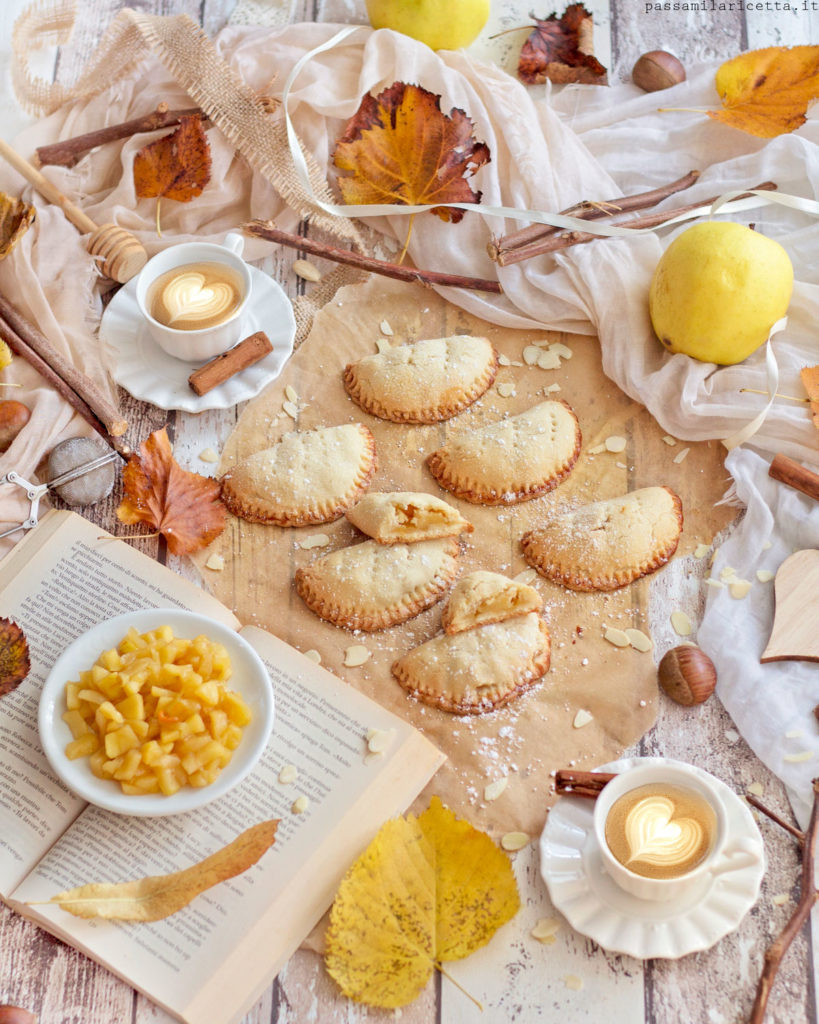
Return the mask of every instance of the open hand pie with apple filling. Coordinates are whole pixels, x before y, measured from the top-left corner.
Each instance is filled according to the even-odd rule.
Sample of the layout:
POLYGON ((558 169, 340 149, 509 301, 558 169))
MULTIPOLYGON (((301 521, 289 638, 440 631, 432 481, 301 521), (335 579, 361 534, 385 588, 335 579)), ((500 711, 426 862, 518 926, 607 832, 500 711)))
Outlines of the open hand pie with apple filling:
POLYGON ((362 496, 374 475, 377 463, 374 437, 370 430, 359 422, 301 432, 294 431, 284 436, 278 443, 239 462, 222 477, 222 498, 230 511, 247 521, 289 526, 302 526, 333 521, 338 518, 362 496))
POLYGON ((564 401, 545 401, 522 413, 476 429, 465 430, 427 458, 428 468, 441 486, 456 496, 473 503, 487 505, 513 504, 532 499, 553 489, 570 473, 580 453, 581 434, 577 418, 570 406, 564 401))
POLYGON ((584 591, 608 591, 624 586, 664 565, 676 551, 683 523, 681 499, 667 487, 655 486, 636 490, 621 496, 592 503, 554 517, 544 527, 527 532, 522 537, 521 544, 525 560, 542 575, 573 590, 584 591))
POLYGON ((367 495, 346 513, 346 518, 359 530, 382 544, 409 543, 449 536, 456 536, 463 532, 471 532, 474 528, 454 507, 436 496, 422 492, 374 492, 367 495))
POLYGON ((455 538, 447 537, 410 544, 383 545, 373 540, 342 548, 320 557, 308 566, 298 569, 295 575, 296 589, 309 608, 320 617, 337 625, 352 630, 376 631, 406 621, 437 602, 448 590, 459 571, 457 560, 459 545, 455 538))
POLYGON ((456 714, 473 714, 491 711, 503 706, 529 688, 548 671, 550 660, 550 637, 546 625, 536 612, 449 635, 441 635, 409 651, 392 665, 392 672, 400 684, 413 696, 426 703, 456 714))
POLYGON ((453 634, 517 616, 540 611, 543 605, 543 600, 536 590, 530 586, 495 572, 479 570, 463 576, 454 586, 442 615, 442 624, 446 633, 453 634))
POLYGON ((396 422, 423 424, 433 423, 451 418, 476 401, 493 384, 497 371, 497 354, 487 338, 456 335, 451 337, 423 340, 408 344, 395 346, 383 352, 367 356, 345 368, 343 379, 345 388, 354 402, 367 412, 380 418, 396 422))

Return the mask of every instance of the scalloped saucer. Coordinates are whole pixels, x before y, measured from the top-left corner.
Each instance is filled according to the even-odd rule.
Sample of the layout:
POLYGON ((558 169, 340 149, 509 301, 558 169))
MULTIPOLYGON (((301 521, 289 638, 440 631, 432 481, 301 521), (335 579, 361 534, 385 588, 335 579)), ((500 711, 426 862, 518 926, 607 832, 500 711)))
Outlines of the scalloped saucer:
MULTIPOLYGON (((549 813, 540 842, 540 869, 553 903, 575 929, 611 952, 623 953, 638 958, 677 958, 709 948, 736 928, 757 899, 765 869, 763 862, 699 880, 685 900, 669 904, 639 899, 621 890, 604 871, 602 861, 592 830, 593 802, 583 798, 562 797, 549 813)), ((731 835, 763 840, 747 806, 728 786, 707 773, 694 768, 716 786, 725 802, 731 835)), ((603 766, 598 770, 617 772, 638 764, 667 763, 667 759, 629 757, 603 766)))
POLYGON ((136 279, 132 279, 118 291, 103 314, 99 333, 112 359, 114 380, 134 397, 166 410, 181 410, 194 413, 212 409, 224 409, 253 397, 278 376, 292 351, 296 327, 291 303, 278 283, 257 268, 251 267, 252 296, 243 315, 240 338, 262 329, 274 348, 264 359, 242 371, 203 396, 197 396, 188 385, 188 376, 202 361, 194 363, 179 360, 165 353, 151 337, 141 317, 135 298, 136 279))

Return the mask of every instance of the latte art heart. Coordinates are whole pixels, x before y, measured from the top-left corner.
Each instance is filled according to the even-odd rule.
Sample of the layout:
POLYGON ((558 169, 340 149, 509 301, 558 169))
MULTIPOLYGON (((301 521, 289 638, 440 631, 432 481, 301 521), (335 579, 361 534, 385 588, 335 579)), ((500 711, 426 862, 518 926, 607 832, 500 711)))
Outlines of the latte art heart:
POLYGON ((218 325, 229 319, 241 305, 243 294, 242 280, 237 272, 228 266, 214 262, 183 265, 159 276, 149 290, 147 305, 153 318, 163 325, 179 330, 194 331, 218 325))
POLYGON ((674 802, 667 798, 655 795, 644 798, 634 805, 625 820, 625 832, 630 854, 627 864, 635 860, 641 860, 647 863, 675 866, 687 862, 703 842, 703 829, 701 823, 691 818, 673 819, 675 808, 674 802))

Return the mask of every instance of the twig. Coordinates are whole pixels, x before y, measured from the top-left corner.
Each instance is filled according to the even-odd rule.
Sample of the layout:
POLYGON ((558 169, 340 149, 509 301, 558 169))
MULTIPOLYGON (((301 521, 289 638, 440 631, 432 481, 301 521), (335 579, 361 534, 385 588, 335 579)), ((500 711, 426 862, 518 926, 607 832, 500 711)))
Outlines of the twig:
MULTIPOLYGON (((591 233, 572 230, 549 235, 542 239, 507 252, 499 252, 497 259, 498 265, 505 266, 521 262, 536 256, 555 252, 579 244, 583 244, 606 237, 591 233)), ((710 205, 721 197, 714 196, 685 206, 652 214, 639 218, 635 218, 618 226, 632 230, 657 227, 679 216, 710 205)), ((775 191, 778 186, 771 182, 764 182, 753 187, 756 191, 775 191)), ((744 193, 736 199, 747 198, 751 193, 744 193)))
POLYGON ((770 819, 792 835, 799 841, 801 846, 804 842, 806 834, 799 829, 782 819, 778 814, 767 807, 753 794, 746 793, 745 796, 746 801, 770 819))
POLYGON ((616 777, 613 773, 594 772, 566 769, 559 769, 555 776, 555 789, 558 794, 584 797, 592 799, 596 799, 607 783, 616 777))
POLYGON ((802 849, 802 871, 800 889, 800 898, 793 914, 778 937, 765 953, 763 969, 758 984, 749 1024, 762 1024, 771 990, 780 964, 792 941, 801 930, 819 896, 815 883, 815 852, 817 833, 819 826, 819 779, 813 779, 814 800, 809 824, 805 834, 802 849))
POLYGON ((399 280, 434 285, 464 288, 500 294, 502 290, 499 282, 407 267, 375 259, 344 249, 337 248, 308 238, 279 230, 272 223, 256 220, 243 225, 243 230, 249 234, 326 259, 399 280))
MULTIPOLYGON (((668 197, 693 185, 699 177, 700 171, 692 170, 687 174, 666 186, 635 195, 597 202, 588 200, 584 200, 562 211, 562 215, 587 220, 596 220, 626 212, 649 208, 668 197)), ((500 254, 529 244, 558 231, 556 226, 536 224, 493 240, 487 248, 490 258, 497 260, 500 254)))

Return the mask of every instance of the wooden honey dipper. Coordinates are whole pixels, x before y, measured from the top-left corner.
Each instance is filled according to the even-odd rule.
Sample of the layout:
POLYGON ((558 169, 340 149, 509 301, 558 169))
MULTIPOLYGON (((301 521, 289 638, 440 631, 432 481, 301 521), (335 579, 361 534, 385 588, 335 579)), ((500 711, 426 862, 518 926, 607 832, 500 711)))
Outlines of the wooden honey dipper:
POLYGON ((45 198, 62 209, 67 219, 84 234, 91 234, 87 244, 88 251, 98 258, 101 271, 112 280, 123 283, 131 279, 147 263, 147 253, 143 246, 129 231, 114 224, 97 225, 78 207, 73 203, 52 183, 0 138, 0 155, 45 198))

